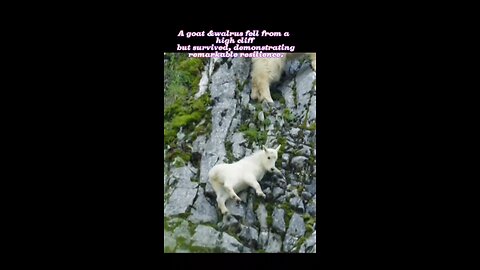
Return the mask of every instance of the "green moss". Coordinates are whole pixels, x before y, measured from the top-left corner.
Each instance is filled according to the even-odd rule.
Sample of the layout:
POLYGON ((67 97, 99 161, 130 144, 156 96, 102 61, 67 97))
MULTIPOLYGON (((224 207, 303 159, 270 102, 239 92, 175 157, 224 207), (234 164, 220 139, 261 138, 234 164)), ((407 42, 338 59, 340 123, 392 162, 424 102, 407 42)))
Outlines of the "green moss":
POLYGON ((195 224, 189 222, 189 226, 187 227, 189 227, 189 231, 192 236, 193 236, 195 232, 196 226, 195 224))
POLYGON ((177 244, 176 248, 177 250, 180 249, 184 249, 189 250, 191 245, 187 244, 186 239, 182 238, 184 237, 178 237, 180 238, 176 238, 177 244))
POLYGON ((191 252, 194 253, 218 253, 220 252, 219 248, 211 248, 201 247, 191 246, 190 249, 191 252))
POLYGON ((239 92, 243 92, 246 81, 245 80, 242 84, 239 79, 238 81, 237 79, 236 84, 237 82, 237 88, 239 92))
POLYGON ((264 123, 265 127, 266 127, 270 126, 271 122, 271 120, 267 118, 265 118, 264 123))
POLYGON ((226 156, 228 160, 228 162, 233 162, 234 160, 234 158, 232 148, 232 144, 234 143, 230 142, 225 142, 226 156))
MULTIPOLYGON (((169 54, 170 59, 165 66, 165 78, 167 82, 164 91, 164 145, 169 145, 170 149, 166 157, 167 160, 172 161, 177 157, 181 157, 186 162, 190 161, 191 151, 186 143, 177 143, 177 135, 180 129, 186 136, 184 142, 194 141, 200 134, 208 134, 211 129, 211 112, 208 110, 212 102, 208 92, 197 99, 193 96, 198 92, 198 85, 201 78, 201 73, 207 60, 202 58, 190 58, 185 54, 169 54)), ((177 165, 182 163, 177 161, 177 165)))
POLYGON ((315 157, 312 155, 310 155, 309 158, 309 164, 312 166, 316 165, 315 164, 315 157))
POLYGON ((186 126, 191 123, 194 122, 199 121, 201 117, 201 114, 198 112, 193 112, 195 113, 184 115, 179 115, 174 117, 172 121, 172 127, 175 129, 186 126))
POLYGON ((316 123, 315 122, 313 123, 308 127, 306 128, 311 131, 317 130, 316 129, 316 123))
POLYGON ((294 116, 289 109, 285 109, 282 115, 285 121, 290 122, 294 120, 294 116))
POLYGON ((183 75, 187 77, 190 76, 189 80, 190 79, 195 79, 196 75, 197 74, 202 71, 202 70, 204 66, 204 60, 203 62, 201 58, 188 58, 181 61, 179 62, 178 66, 178 70, 182 72, 183 75))
POLYGON ((186 166, 187 164, 184 160, 180 159, 179 160, 178 158, 174 160, 173 163, 176 168, 178 168, 186 166))
POLYGON ((187 162, 191 160, 191 153, 187 152, 183 152, 182 150, 177 148, 178 149, 174 149, 174 150, 167 153, 166 158, 168 160, 172 160, 176 158, 177 157, 181 158, 183 161, 187 162))
POLYGON ((276 162, 277 169, 278 168, 282 168, 282 156, 285 151, 287 143, 286 138, 284 137, 278 137, 277 139, 277 143, 281 146, 278 152, 278 158, 276 162))
POLYGON ((270 215, 268 215, 266 219, 268 227, 271 228, 273 223, 273 217, 270 215))
POLYGON ((287 144, 287 141, 285 137, 279 137, 278 136, 277 141, 279 145, 280 143, 281 147, 279 151, 280 152, 286 151, 285 150, 285 148, 287 144))
POLYGON ((248 125, 246 124, 241 124, 238 130, 241 132, 248 130, 248 125))
POLYGON ((271 91, 271 96, 273 100, 281 100, 283 97, 281 93, 282 92, 276 91, 271 91))
POLYGON ((273 221, 273 217, 272 217, 274 209, 274 205, 270 203, 269 203, 265 204, 265 205, 267 213, 267 217, 266 219, 268 227, 272 227, 273 221))
POLYGON ((294 212, 291 206, 288 202, 285 202, 281 204, 280 207, 285 210, 285 223, 288 225, 292 216, 294 212))
POLYGON ((167 231, 173 231, 176 227, 180 225, 182 221, 182 219, 179 215, 179 217, 172 217, 174 218, 168 217, 164 217, 164 229, 167 231))
POLYGON ((304 244, 307 239, 307 237, 305 236, 301 237, 300 237, 296 244, 294 249, 293 250, 298 253, 301 246, 302 245, 304 244))
POLYGON ((306 230, 309 234, 313 233, 314 229, 314 225, 316 222, 316 218, 311 216, 307 213, 308 214, 304 214, 303 216, 306 228, 306 230))
POLYGON ((252 143, 255 142, 259 145, 263 145, 266 143, 267 137, 267 132, 265 131, 259 131, 255 129, 251 128, 248 129, 243 131, 244 134, 247 140, 252 143))
POLYGON ((253 208, 254 210, 258 209, 259 205, 259 200, 258 199, 254 199, 253 202, 253 208))

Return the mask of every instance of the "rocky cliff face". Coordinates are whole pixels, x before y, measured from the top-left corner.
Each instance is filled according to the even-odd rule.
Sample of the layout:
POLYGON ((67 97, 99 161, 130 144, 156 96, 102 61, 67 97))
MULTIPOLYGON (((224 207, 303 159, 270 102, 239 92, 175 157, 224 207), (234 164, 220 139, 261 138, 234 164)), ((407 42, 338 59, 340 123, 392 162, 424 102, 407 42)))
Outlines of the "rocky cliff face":
MULTIPOLYGON (((270 87, 275 104, 259 103, 250 100, 251 86, 251 59, 239 58, 204 59, 197 80, 193 80, 197 87, 194 93, 187 93, 189 101, 198 110, 186 112, 186 116, 173 119, 166 112, 164 134, 175 134, 166 138, 164 149, 164 252, 231 252, 235 253, 258 252, 289 252, 316 253, 316 93, 315 88, 316 76, 307 60, 295 60, 288 62, 282 80, 270 87), (267 174, 260 184, 267 198, 256 197, 254 190, 250 188, 240 193, 242 201, 239 205, 231 200, 226 202, 231 214, 223 217, 216 204, 215 195, 208 181, 208 170, 218 163, 232 163, 260 149, 263 144, 272 147, 281 144, 277 166, 286 177, 287 185, 281 185, 274 175, 267 174), (205 110, 198 104, 206 104, 205 110), (181 119, 192 119, 182 123, 181 119)), ((169 85, 172 76, 165 76, 165 87, 169 85)), ((167 54, 165 62, 174 61, 167 54)))

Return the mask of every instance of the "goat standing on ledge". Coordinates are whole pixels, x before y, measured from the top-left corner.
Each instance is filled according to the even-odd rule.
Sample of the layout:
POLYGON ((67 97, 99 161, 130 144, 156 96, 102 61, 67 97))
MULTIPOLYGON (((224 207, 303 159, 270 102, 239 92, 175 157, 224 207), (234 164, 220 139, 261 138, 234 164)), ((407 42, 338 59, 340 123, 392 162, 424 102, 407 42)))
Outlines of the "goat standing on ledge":
POLYGON ((259 182, 263 177, 267 171, 279 174, 284 178, 283 174, 275 167, 275 163, 278 157, 278 151, 282 145, 280 145, 276 148, 267 148, 263 145, 263 150, 261 150, 232 164, 219 164, 214 166, 208 173, 209 180, 216 194, 218 206, 223 214, 229 213, 225 205, 225 201, 229 198, 234 199, 239 202, 242 200, 238 197, 237 193, 249 187, 251 187, 255 189, 257 195, 265 198, 265 195, 261 189, 259 182))

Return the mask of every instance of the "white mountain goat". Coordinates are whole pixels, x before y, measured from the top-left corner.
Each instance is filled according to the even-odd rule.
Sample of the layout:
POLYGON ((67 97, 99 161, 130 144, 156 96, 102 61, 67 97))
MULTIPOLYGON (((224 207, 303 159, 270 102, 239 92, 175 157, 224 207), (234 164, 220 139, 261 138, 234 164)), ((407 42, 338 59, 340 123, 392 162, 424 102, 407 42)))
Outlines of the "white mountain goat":
POLYGON ((263 177, 267 171, 281 175, 285 179, 281 171, 275 167, 275 163, 278 157, 278 151, 282 145, 280 145, 276 148, 267 148, 263 145, 263 150, 261 150, 232 164, 219 164, 214 166, 208 173, 209 180, 216 194, 218 206, 223 214, 227 214, 228 210, 225 205, 225 201, 230 198, 239 202, 242 199, 235 194, 249 187, 251 187, 255 189, 257 195, 265 198, 265 195, 261 189, 259 182, 263 177))
POLYGON ((270 103, 273 103, 270 92, 270 84, 280 79, 282 74, 283 69, 287 60, 296 58, 300 57, 304 55, 308 55, 311 61, 311 66, 316 73, 316 53, 288 53, 285 57, 281 58, 252 58, 252 70, 251 74, 252 80, 252 87, 251 98, 260 102, 264 100, 270 103))

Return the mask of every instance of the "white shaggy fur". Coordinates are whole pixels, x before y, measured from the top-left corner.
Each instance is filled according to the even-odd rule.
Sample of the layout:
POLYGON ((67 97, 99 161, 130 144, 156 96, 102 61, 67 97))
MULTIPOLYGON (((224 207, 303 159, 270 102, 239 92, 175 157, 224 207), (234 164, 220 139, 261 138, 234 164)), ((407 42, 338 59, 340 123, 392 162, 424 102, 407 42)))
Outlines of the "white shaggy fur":
POLYGON ((218 206, 223 214, 229 212, 225 205, 225 201, 230 198, 241 201, 237 194, 235 194, 249 187, 251 187, 255 189, 257 195, 265 198, 265 195, 261 189, 259 182, 263 177, 267 171, 273 172, 283 176, 281 172, 275 167, 275 163, 278 157, 278 151, 281 146, 278 146, 276 149, 263 147, 263 149, 232 164, 219 164, 213 167, 209 172, 209 180, 216 194, 218 206))
MULTIPOLYGON (((260 102, 265 100, 271 103, 273 102, 270 93, 270 84, 280 79, 284 66, 288 58, 296 58, 304 54, 292 53, 293 54, 288 54, 283 58, 253 58, 252 61, 253 65, 251 74, 252 78, 252 87, 251 98, 260 102)), ((312 67, 316 73, 316 53, 307 53, 311 60, 312 67)))

